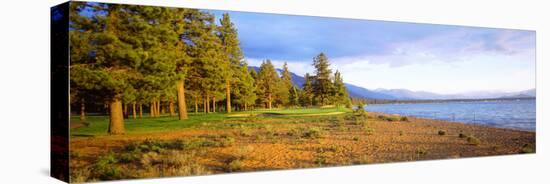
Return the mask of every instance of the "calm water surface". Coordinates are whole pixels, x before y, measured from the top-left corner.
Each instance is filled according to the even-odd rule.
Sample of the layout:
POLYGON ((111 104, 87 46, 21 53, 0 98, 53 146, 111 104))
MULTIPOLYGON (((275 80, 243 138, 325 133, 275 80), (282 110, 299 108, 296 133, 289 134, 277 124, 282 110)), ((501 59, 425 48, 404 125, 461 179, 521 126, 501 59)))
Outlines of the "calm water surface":
POLYGON ((389 114, 395 114, 442 120, 455 121, 467 123, 480 124, 497 127, 520 129, 524 130, 535 131, 536 121, 536 99, 524 99, 522 100, 509 100, 497 101, 455 102, 433 103, 403 104, 387 104, 369 105, 364 108, 368 111, 385 113, 389 114))

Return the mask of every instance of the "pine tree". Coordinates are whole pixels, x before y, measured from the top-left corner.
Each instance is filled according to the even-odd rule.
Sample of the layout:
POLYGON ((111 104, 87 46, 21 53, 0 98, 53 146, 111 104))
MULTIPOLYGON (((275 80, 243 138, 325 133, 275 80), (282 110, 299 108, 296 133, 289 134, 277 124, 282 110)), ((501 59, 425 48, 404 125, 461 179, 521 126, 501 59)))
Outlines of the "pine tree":
MULTIPOLYGON (((73 24, 70 28, 75 29, 69 33, 71 63, 81 63, 79 64, 87 63, 93 60, 88 53, 92 52, 93 48, 89 42, 92 36, 92 30, 86 26, 92 26, 86 22, 87 18, 78 14, 81 10, 81 9, 86 7, 85 4, 79 3, 71 3, 70 17, 73 24)), ((94 86, 99 82, 90 82, 85 76, 79 75, 78 71, 74 70, 74 67, 71 67, 70 86, 70 104, 78 104, 80 107, 80 122, 85 124, 86 118, 86 100, 95 94, 93 90, 99 86, 94 86)))
POLYGON ((288 106, 292 104, 291 103, 292 99, 290 97, 290 93, 293 87, 291 75, 286 62, 284 62, 283 69, 283 70, 281 74, 281 79, 282 85, 278 94, 278 98, 280 99, 280 103, 284 105, 284 106, 288 106))
POLYGON ((289 93, 289 105, 293 107, 300 105, 299 97, 300 93, 297 88, 297 87, 293 85, 290 90, 289 93))
POLYGON ((330 68, 330 64, 327 57, 324 53, 320 53, 319 55, 315 57, 313 61, 313 65, 315 68, 315 79, 313 83, 313 89, 314 95, 319 105, 325 105, 329 104, 329 99, 331 96, 332 89, 333 87, 331 79, 332 72, 330 68))
POLYGON ((313 90, 313 85, 312 83, 313 77, 308 74, 310 73, 306 73, 304 77, 305 81, 303 85, 302 95, 301 96, 302 101, 301 99, 302 106, 312 106, 313 104, 313 99, 314 95, 313 90))
POLYGON ((221 41, 216 34, 216 26, 214 23, 214 19, 213 15, 205 13, 196 14, 192 21, 195 21, 193 29, 187 34, 198 35, 190 40, 193 46, 190 53, 193 58, 193 64, 189 70, 197 78, 192 78, 189 80, 197 83, 193 85, 202 96, 203 99, 205 112, 208 113, 212 111, 212 101, 225 86, 226 73, 223 71, 228 70, 227 65, 221 65, 224 61, 224 54, 222 48, 221 41))
POLYGON ((348 106, 349 107, 351 103, 347 90, 343 81, 343 79, 340 72, 337 70, 334 75, 334 95, 335 93, 334 101, 337 106, 342 105, 348 106))
POLYGON ((261 63, 260 69, 257 80, 256 79, 257 85, 257 90, 258 96, 259 96, 262 103, 264 103, 266 108, 271 109, 274 101, 275 94, 280 86, 276 85, 280 83, 280 80, 274 67, 270 60, 269 59, 261 63))
POLYGON ((235 88, 236 93, 234 93, 236 98, 233 102, 236 104, 240 104, 243 108, 246 111, 251 104, 252 106, 257 98, 256 93, 256 88, 254 79, 248 69, 248 65, 244 62, 239 73, 239 78, 242 80, 239 80, 237 88, 235 88))
POLYGON ((125 30, 128 29, 127 25, 123 20, 130 16, 126 6, 113 4, 102 4, 72 3, 74 8, 77 10, 71 17, 71 31, 74 36, 80 32, 85 32, 90 33, 88 44, 78 45, 73 45, 70 49, 81 50, 76 47, 88 47, 93 49, 81 52, 80 57, 92 57, 83 64, 76 60, 70 64, 71 76, 75 78, 74 82, 94 86, 94 89, 101 91, 100 95, 108 101, 110 111, 109 126, 108 132, 111 134, 124 134, 125 131, 122 110, 122 100, 124 92, 134 87, 132 82, 140 79, 140 73, 136 69, 136 65, 141 62, 145 54, 138 49, 141 45, 136 46, 133 42, 133 35, 127 35, 125 30), (102 13, 96 13, 90 16, 84 16, 78 13, 89 7, 96 12, 104 12, 102 13), (83 76, 80 78, 75 76, 83 76))
POLYGON ((240 48, 240 44, 238 38, 237 30, 231 21, 228 13, 224 13, 220 20, 220 24, 219 31, 218 35, 221 40, 225 56, 224 59, 225 60, 223 64, 227 65, 225 70, 223 70, 225 78, 226 109, 229 114, 231 111, 231 89, 232 85, 240 80, 239 75, 240 69, 242 66, 242 62, 244 57, 240 48))

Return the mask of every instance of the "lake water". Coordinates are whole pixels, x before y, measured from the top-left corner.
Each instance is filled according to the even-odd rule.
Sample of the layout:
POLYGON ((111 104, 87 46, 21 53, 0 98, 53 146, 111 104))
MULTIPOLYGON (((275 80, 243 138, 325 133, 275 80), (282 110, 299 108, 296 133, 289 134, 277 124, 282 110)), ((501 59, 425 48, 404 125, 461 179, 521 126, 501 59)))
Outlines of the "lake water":
POLYGON ((364 108, 368 111, 385 113, 389 114, 397 114, 405 116, 410 116, 433 119, 453 121, 476 124, 480 124, 497 127, 520 129, 524 130, 535 131, 536 127, 536 100, 532 99, 525 99, 521 100, 488 101, 488 102, 481 101, 471 102, 455 102, 433 103, 401 104, 382 104, 368 105, 364 108))

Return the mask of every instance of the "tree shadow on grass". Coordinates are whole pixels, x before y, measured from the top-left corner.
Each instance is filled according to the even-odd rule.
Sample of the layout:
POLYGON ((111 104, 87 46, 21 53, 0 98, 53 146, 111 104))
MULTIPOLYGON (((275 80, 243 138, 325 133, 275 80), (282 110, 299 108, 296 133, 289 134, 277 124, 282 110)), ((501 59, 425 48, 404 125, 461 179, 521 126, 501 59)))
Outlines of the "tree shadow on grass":
POLYGON ((94 135, 86 134, 71 134, 72 137, 94 137, 94 135))

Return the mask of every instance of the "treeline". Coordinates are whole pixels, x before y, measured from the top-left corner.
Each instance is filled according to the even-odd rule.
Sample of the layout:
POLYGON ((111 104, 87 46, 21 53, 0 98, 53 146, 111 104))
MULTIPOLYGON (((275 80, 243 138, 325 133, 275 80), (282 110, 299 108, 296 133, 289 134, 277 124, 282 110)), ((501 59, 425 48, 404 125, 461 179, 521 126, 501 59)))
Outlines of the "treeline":
POLYGON ((236 29, 226 12, 217 23, 213 14, 192 9, 77 2, 72 2, 70 18, 70 77, 71 103, 80 107, 81 121, 85 121, 86 104, 104 104, 109 114, 109 134, 124 134, 124 118, 141 118, 146 108, 152 117, 158 117, 167 110, 171 115, 176 115, 176 110, 180 121, 188 118, 187 112, 208 112, 243 110, 254 108, 292 107, 320 105, 351 105, 341 74, 337 70, 333 75, 327 57, 322 53, 312 60, 317 72, 311 76, 307 73, 305 86, 293 86, 286 62, 283 73, 279 75, 269 59, 263 62, 259 71, 249 70, 241 50, 236 29))

